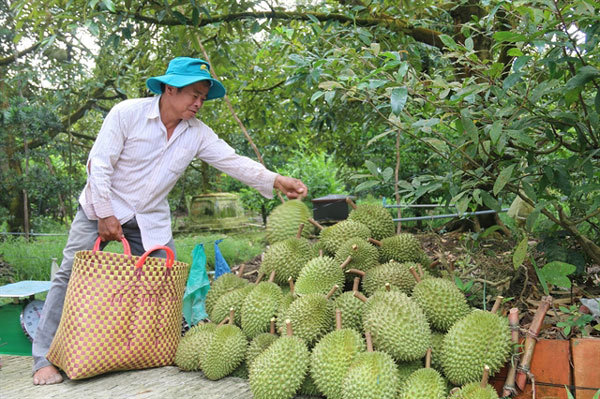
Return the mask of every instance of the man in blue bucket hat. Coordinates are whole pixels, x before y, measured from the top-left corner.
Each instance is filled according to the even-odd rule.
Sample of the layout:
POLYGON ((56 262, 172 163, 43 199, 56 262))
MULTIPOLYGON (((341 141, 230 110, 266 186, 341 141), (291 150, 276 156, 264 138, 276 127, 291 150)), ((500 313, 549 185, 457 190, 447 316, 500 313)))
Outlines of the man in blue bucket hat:
MULTIPOLYGON (((86 168, 88 174, 87 183, 79 199, 80 207, 72 223, 60 268, 53 279, 32 345, 34 384, 54 384, 62 381, 62 374, 45 358, 59 324, 75 252, 91 249, 99 235, 105 245, 112 240, 128 239, 133 255, 140 255, 155 245, 165 245, 175 251, 171 229, 170 212, 167 196, 188 165, 195 159, 200 159, 259 191, 264 197, 271 198, 276 188, 291 198, 305 197, 307 189, 302 181, 272 172, 259 163, 240 155, 195 116, 205 102, 225 96, 225 87, 211 76, 209 63, 204 60, 186 57, 177 57, 170 62, 164 75, 149 78, 146 82, 148 88, 158 96, 126 100, 114 106, 106 117, 88 157, 86 168)), ((154 256, 166 257, 163 250, 154 256)))

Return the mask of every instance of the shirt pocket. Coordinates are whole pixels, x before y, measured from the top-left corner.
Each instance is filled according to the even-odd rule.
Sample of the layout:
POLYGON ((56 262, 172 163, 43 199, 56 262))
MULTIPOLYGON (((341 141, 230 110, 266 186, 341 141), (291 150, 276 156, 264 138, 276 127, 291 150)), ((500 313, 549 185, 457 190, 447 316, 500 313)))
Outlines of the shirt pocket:
POLYGON ((173 152, 169 166, 169 170, 173 173, 177 175, 181 175, 186 168, 191 162, 194 158, 195 154, 192 150, 181 147, 177 147, 173 152))

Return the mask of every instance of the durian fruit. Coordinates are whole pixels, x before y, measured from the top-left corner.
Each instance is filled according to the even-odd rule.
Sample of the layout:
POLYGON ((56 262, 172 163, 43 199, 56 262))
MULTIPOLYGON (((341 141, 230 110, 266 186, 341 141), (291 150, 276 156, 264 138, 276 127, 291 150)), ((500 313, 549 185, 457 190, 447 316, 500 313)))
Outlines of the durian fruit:
POLYGON ((413 234, 407 233, 401 233, 401 234, 382 239, 381 241, 369 240, 373 243, 379 246, 380 256, 380 262, 383 263, 393 260, 401 263, 406 262, 415 262, 420 263, 426 267, 430 265, 430 260, 422 249, 420 241, 413 234))
POLYGON ((489 373, 489 367, 485 366, 481 382, 475 382, 469 383, 465 385, 461 388, 453 392, 447 399, 498 399, 499 396, 494 387, 487 384, 489 373))
MULTIPOLYGON (((414 267, 418 265, 413 262, 406 262, 400 263, 392 260, 368 270, 365 274, 362 286, 364 291, 367 296, 371 296, 378 290, 382 289, 388 282, 393 288, 397 288, 402 292, 408 295, 412 294, 413 289, 417 282, 410 271, 410 267, 414 267)), ((426 278, 431 275, 424 271, 426 278)))
MULTIPOLYGON (((368 300, 369 304, 365 307, 363 317, 363 325, 364 331, 370 331, 373 337, 374 346, 379 350, 389 353, 396 361, 403 362, 416 360, 424 357, 431 344, 431 332, 425 316, 418 305, 403 292, 393 291, 382 291, 378 296, 373 296, 368 300)), ((354 294, 361 299, 368 301, 361 293, 354 294)))
POLYGON ((312 351, 310 366, 310 372, 318 389, 329 399, 341 399, 342 395, 342 382, 349 368, 357 354, 365 351, 365 344, 361 334, 352 329, 342 329, 342 314, 340 310, 336 308, 336 323, 337 329, 324 336, 315 346, 312 351))
POLYGON ((242 288, 250 283, 245 279, 235 274, 229 273, 225 273, 216 279, 211 283, 209 291, 207 293, 205 300, 205 311, 210 315, 217 300, 224 294, 238 288, 242 288))
POLYGON ((246 297, 254 288, 256 286, 249 284, 245 286, 226 293, 219 297, 212 309, 210 316, 211 321, 217 323, 221 323, 229 314, 230 309, 233 308, 235 312, 235 323, 237 326, 241 326, 241 308, 246 297))
POLYGON ((343 293, 335 299, 335 307, 340 310, 344 316, 342 320, 342 328, 348 328, 353 329, 359 332, 362 332, 362 315, 364 306, 364 302, 354 296, 353 292, 359 290, 360 277, 354 277, 353 291, 348 291, 343 293))
POLYGON ((398 370, 393 358, 385 352, 373 351, 370 332, 366 331, 365 335, 367 343, 367 352, 363 352, 356 355, 342 383, 342 399, 396 399, 399 387, 398 370))
POLYGON ((211 339, 216 329, 217 325, 213 323, 202 323, 190 328, 179 342, 176 352, 174 362, 181 370, 188 371, 195 371, 200 369, 200 355, 211 339))
POLYGON ((245 361, 243 361, 234 371, 229 374, 230 377, 235 377, 247 380, 248 378, 248 370, 247 365, 245 361))
POLYGON ((353 208, 348 217, 349 220, 357 221, 366 225, 371 231, 371 237, 377 240, 393 236, 395 233, 395 225, 392 217, 388 210, 379 204, 363 204, 355 205, 351 200, 348 201, 353 208))
MULTIPOLYGON (((351 238, 339 247, 335 254, 335 259, 338 264, 342 264, 344 262, 350 257, 350 262, 347 264, 346 269, 360 270, 364 272, 378 265, 379 252, 377 248, 366 240, 359 238, 351 238)), ((352 276, 347 275, 346 281, 348 282, 352 281, 352 276)))
POLYGON ((322 393, 315 384, 314 380, 309 372, 308 372, 300 388, 299 387, 298 395, 314 397, 322 397, 322 393))
POLYGON ((281 335, 285 334, 285 323, 287 311, 292 302, 299 297, 295 294, 295 285, 291 276, 288 280, 289 287, 289 291, 285 294, 280 302, 276 314, 276 331, 281 335))
POLYGON ((330 299, 333 294, 339 287, 334 286, 327 295, 319 294, 309 294, 299 297, 291 303, 285 314, 286 320, 290 320, 295 335, 305 341, 310 348, 322 337, 333 329, 334 312, 333 303, 330 299))
POLYGON ((212 338, 205 349, 201 354, 200 359, 200 363, 201 369, 206 377, 211 380, 218 380, 230 374, 245 360, 248 343, 244 334, 241 329, 232 323, 235 318, 233 309, 231 309, 229 319, 228 317, 229 324, 222 325, 217 327, 214 332, 212 338))
POLYGON ((272 318, 270 324, 270 332, 261 333, 254 338, 250 343, 248 347, 246 358, 246 363, 248 368, 250 367, 255 359, 259 355, 265 350, 274 342, 279 338, 275 333, 275 318, 272 318))
POLYGON ((269 281, 263 282, 259 282, 256 286, 246 297, 243 303, 242 308, 241 323, 242 329, 248 338, 252 339, 261 333, 268 331, 271 318, 275 316, 280 303, 283 297, 281 288, 276 284, 272 282, 276 273, 272 272, 269 281))
POLYGON ((414 268, 411 269, 417 283, 413 290, 412 298, 417 302, 425 314, 431 327, 441 332, 445 332, 457 321, 470 312, 470 308, 466 300, 464 293, 458 289, 454 283, 446 279, 440 278, 431 278, 422 280, 416 272, 414 268))
POLYGON ((274 282, 280 285, 286 285, 289 276, 296 280, 302 268, 309 260, 315 256, 314 250, 310 242, 305 238, 300 237, 303 230, 304 224, 301 224, 296 237, 291 237, 273 244, 265 251, 259 271, 265 275, 269 275, 274 271, 276 272, 274 282))
POLYGON ((441 353, 445 334, 437 331, 432 331, 431 342, 431 348, 432 352, 431 357, 431 367, 443 373, 441 362, 441 353))
POLYGON ((291 323, 286 320, 286 335, 279 338, 255 359, 249 369, 249 383, 254 399, 292 399, 305 380, 309 364, 310 354, 305 342, 297 336, 292 335, 291 323))
POLYGON ((366 240, 370 237, 371 233, 369 228, 365 225, 359 222, 350 220, 344 220, 321 230, 319 236, 322 243, 328 255, 334 256, 339 247, 350 239, 353 238, 359 238, 366 240))
MULTIPOLYGON (((303 223, 306 224, 307 220, 312 217, 312 212, 301 200, 295 199, 287 201, 276 207, 271 211, 267 219, 266 230, 266 241, 270 244, 296 236, 299 224, 303 223)), ((306 226, 302 232, 302 236, 306 238, 312 234, 313 230, 312 226, 306 226)))
POLYGON ((462 385, 481 380, 485 364, 489 367, 492 375, 504 365, 509 356, 511 345, 511 335, 507 319, 494 313, 476 309, 455 323, 446 334, 442 344, 441 361, 444 374, 453 385, 462 385))
POLYGON ((431 352, 429 351, 426 357, 426 367, 415 371, 411 374, 401 386, 400 391, 399 399, 445 399, 447 394, 446 389, 446 382, 440 373, 436 370, 430 367, 431 352))
POLYGON ((419 360, 408 362, 398 362, 397 364, 399 372, 399 385, 401 388, 403 384, 413 372, 423 368, 423 361, 419 360))
MULTIPOLYGON (((334 258, 327 256, 320 256, 312 259, 302 268, 295 283, 295 293, 300 296, 314 293, 327 294, 333 285, 337 285, 339 287, 343 287, 345 280, 344 270, 341 265, 334 260, 334 258)), ((336 295, 340 294, 337 291, 336 295)))

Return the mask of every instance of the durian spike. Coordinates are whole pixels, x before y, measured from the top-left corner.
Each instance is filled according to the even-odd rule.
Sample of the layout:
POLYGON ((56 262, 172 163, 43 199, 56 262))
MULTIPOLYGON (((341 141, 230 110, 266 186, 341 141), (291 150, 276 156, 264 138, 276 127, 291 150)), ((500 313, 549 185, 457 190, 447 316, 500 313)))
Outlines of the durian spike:
POLYGON ((367 347, 367 352, 373 352, 373 344, 371 334, 368 330, 366 333, 365 331, 365 336, 367 347))
POLYGON ((294 282, 292 276, 289 276, 288 281, 288 283, 290 288, 290 292, 291 292, 293 296, 294 294, 295 287, 294 282))
POLYGON ((351 198, 347 197, 346 196, 346 201, 348 205, 350 205, 353 209, 357 209, 357 206, 351 198))
POLYGON ((359 277, 355 277, 353 283, 353 291, 357 291, 359 290, 359 286, 361 278, 359 277))
POLYGON ((296 238, 301 238, 302 232, 304 227, 304 223, 300 223, 297 233, 296 238))
POLYGON ((255 282, 256 285, 258 285, 264 276, 264 273, 262 272, 260 272, 257 277, 257 278, 255 282))
POLYGON ((504 298, 503 296, 498 296, 497 295, 496 300, 490 312, 492 313, 496 313, 500 307, 501 303, 504 298))
POLYGON ((234 324, 235 320, 234 315, 235 317, 235 310, 232 306, 229 311, 229 324, 234 324))
POLYGON ((229 316, 225 317, 218 325, 219 326, 221 326, 228 323, 230 318, 229 316))
POLYGON ((415 279, 417 283, 421 281, 422 280, 420 276, 418 274, 413 266, 412 265, 409 269, 410 273, 412 274, 415 279))
POLYGON ((391 291, 391 287, 390 283, 386 283, 385 286, 385 290, 386 292, 390 292, 391 291))
POLYGON ((241 278, 243 275, 244 270, 246 265, 245 264, 241 264, 243 265, 240 265, 236 274, 237 276, 241 278))
POLYGON ((363 294, 357 291, 354 291, 353 294, 353 296, 357 298, 363 302, 367 302, 368 298, 363 294))
POLYGON ((340 308, 335 310, 336 326, 336 330, 341 330, 342 328, 342 317, 340 308))
POLYGON ((337 284, 333 286, 326 296, 326 299, 329 300, 334 294, 339 287, 337 284))
POLYGON ((286 335, 291 337, 293 334, 291 322, 289 319, 287 319, 285 320, 286 328, 286 335))
POLYGON ((379 247, 383 246, 382 245, 382 242, 378 240, 372 238, 368 238, 368 241, 373 244, 379 247))
POLYGON ((275 333, 275 326, 276 318, 274 317, 273 316, 270 320, 270 328, 269 332, 274 335, 275 333))
POLYGON ((349 269, 345 271, 347 272, 345 273, 351 273, 356 274, 362 277, 366 276, 365 275, 365 272, 361 270, 357 269, 349 269))
POLYGON ((273 282, 275 277, 276 271, 274 270, 270 273, 269 280, 267 281, 272 282, 273 282))
POLYGON ((485 364, 483 375, 481 381, 481 385, 480 383, 481 388, 485 388, 487 386, 489 377, 490 369, 490 367, 486 365, 485 364))
POLYGON ((425 362, 425 368, 431 368, 431 364, 432 350, 431 348, 428 348, 426 353, 425 362))
POLYGON ((348 256, 344 262, 340 265, 340 268, 343 270, 352 260, 352 256, 348 256))
POLYGON ((420 263, 417 263, 417 267, 418 269, 419 275, 421 279, 422 280, 424 276, 424 273, 422 267, 420 263))
POLYGON ((322 230, 325 228, 315 220, 312 218, 307 218, 308 222, 312 224, 312 225, 316 227, 320 230, 322 230))

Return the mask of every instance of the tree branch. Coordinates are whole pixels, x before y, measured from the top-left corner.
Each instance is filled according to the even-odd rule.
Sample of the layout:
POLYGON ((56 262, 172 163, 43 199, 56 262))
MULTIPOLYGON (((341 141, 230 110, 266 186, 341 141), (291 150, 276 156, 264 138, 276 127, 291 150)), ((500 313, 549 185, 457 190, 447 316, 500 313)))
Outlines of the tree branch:
POLYGON ((25 55, 34 51, 39 47, 41 43, 37 43, 32 46, 26 49, 16 53, 10 56, 3 58, 0 59, 0 66, 4 66, 9 64, 15 61, 19 58, 25 55))

